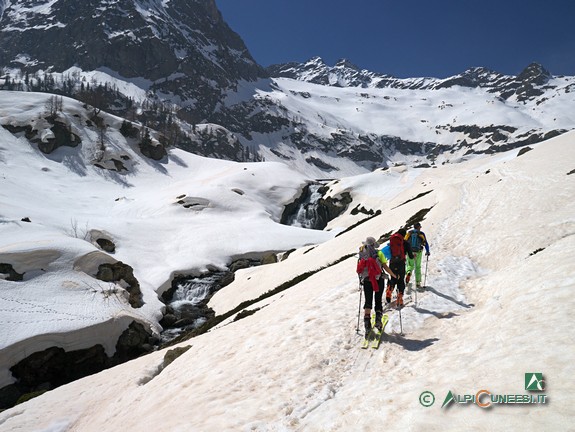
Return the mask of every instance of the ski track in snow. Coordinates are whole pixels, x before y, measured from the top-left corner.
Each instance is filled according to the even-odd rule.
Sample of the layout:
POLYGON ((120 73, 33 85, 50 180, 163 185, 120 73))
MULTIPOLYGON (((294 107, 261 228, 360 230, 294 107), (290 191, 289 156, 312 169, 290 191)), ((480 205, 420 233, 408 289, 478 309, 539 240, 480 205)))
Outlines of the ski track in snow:
MULTIPOLYGON (((360 331, 356 332, 357 322, 357 315, 352 319, 347 316, 347 323, 343 317, 329 321, 334 325, 341 327, 341 333, 330 342, 327 352, 323 354, 314 349, 315 342, 310 343, 309 355, 313 356, 314 374, 319 372, 321 379, 312 382, 302 391, 296 393, 283 407, 285 417, 277 424, 250 423, 244 430, 249 431, 291 430, 306 431, 308 423, 306 419, 317 411, 318 416, 324 415, 320 409, 341 397, 339 390, 364 382, 367 387, 400 375, 411 374, 404 351, 417 352, 425 349, 439 340, 437 336, 426 336, 425 326, 428 319, 451 319, 475 306, 468 303, 460 288, 463 281, 478 274, 478 269, 467 257, 447 256, 434 265, 434 275, 428 274, 427 287, 424 291, 417 293, 417 306, 415 302, 415 292, 406 287, 406 298, 412 297, 402 310, 403 335, 400 335, 399 311, 395 309, 387 310, 390 319, 387 325, 379 349, 361 349, 360 345, 363 335, 363 322, 360 318, 360 331)), ((343 302, 358 306, 358 290, 357 283, 348 283, 334 289, 319 299, 325 310, 318 312, 318 316, 329 316, 331 306, 343 302)), ((298 335, 298 329, 294 327, 290 330, 295 338, 306 338, 308 333, 304 332, 298 335)), ((346 425, 335 425, 327 430, 338 430, 346 425)), ((425 259, 422 264, 422 275, 425 269, 425 259)), ((317 318, 308 316, 305 321, 317 318)), ((359 408, 350 406, 349 411, 359 408)), ((316 424, 314 420, 310 420, 311 424, 316 424)))
MULTIPOLYGON (((318 362, 317 367, 322 369, 322 380, 315 383, 307 390, 303 399, 286 403, 284 420, 277 425, 252 425, 244 430, 294 430, 303 431, 317 424, 318 419, 313 419, 315 412, 320 417, 331 410, 328 405, 332 402, 336 405, 342 404, 341 400, 334 402, 339 398, 345 399, 347 395, 339 393, 340 388, 346 393, 352 388, 370 388, 381 385, 382 390, 377 399, 366 401, 370 406, 360 407, 348 406, 346 417, 357 418, 357 424, 350 425, 349 420, 344 424, 336 420, 322 431, 347 429, 361 424, 362 410, 379 409, 385 404, 384 387, 414 375, 406 351, 416 353, 429 347, 438 341, 441 336, 433 334, 427 327, 430 319, 455 319, 461 314, 473 308, 474 304, 468 302, 461 288, 467 279, 478 277, 485 272, 469 258, 451 255, 450 232, 454 226, 461 226, 464 215, 471 203, 468 189, 464 186, 460 189, 462 206, 443 221, 431 243, 439 246, 432 250, 433 256, 422 258, 422 279, 427 269, 426 286, 422 292, 415 292, 415 273, 410 284, 406 286, 405 297, 407 301, 401 312, 401 325, 398 310, 384 306, 384 310, 390 316, 379 348, 360 349, 363 324, 360 316, 359 331, 357 331, 357 313, 353 320, 348 319, 345 333, 331 343, 328 352, 318 362)), ((348 296, 347 303, 358 305, 358 284, 354 282, 338 288, 338 295, 331 292, 332 299, 324 302, 330 304, 337 302, 337 296, 348 296)), ((329 309, 320 315, 331 313, 329 309)))

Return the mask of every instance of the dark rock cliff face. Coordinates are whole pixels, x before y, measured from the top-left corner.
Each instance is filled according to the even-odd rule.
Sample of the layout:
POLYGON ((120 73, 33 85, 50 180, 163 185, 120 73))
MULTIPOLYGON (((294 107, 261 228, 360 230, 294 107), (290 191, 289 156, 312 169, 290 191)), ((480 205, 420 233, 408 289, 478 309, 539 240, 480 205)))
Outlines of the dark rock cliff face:
POLYGON ((240 37, 226 25, 213 0, 173 0, 166 2, 151 0, 144 2, 121 0, 113 3, 100 0, 75 1, 71 0, 59 0, 45 7, 42 14, 37 12, 38 0, 7 0, 0 22, 0 65, 18 68, 31 72, 42 70, 62 72, 74 66, 87 70, 107 70, 126 79, 146 79, 150 90, 178 97, 191 120, 199 121, 212 112, 223 90, 234 86, 241 79, 250 81, 264 75, 263 69, 254 61, 240 37))

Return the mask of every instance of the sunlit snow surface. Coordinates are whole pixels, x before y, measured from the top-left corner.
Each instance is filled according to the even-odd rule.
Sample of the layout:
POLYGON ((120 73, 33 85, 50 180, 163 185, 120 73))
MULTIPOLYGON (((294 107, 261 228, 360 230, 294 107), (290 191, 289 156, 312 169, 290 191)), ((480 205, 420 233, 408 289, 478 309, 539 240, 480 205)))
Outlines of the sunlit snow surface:
MULTIPOLYGON (((36 147, 0 128, 0 260, 13 262, 17 271, 26 271, 23 282, 0 281, 0 305, 2 325, 2 368, 13 363, 17 343, 27 343, 26 353, 44 341, 39 330, 58 328, 64 333, 46 333, 46 341, 72 347, 94 336, 91 325, 120 327, 133 315, 152 323, 158 319, 159 304, 154 290, 168 282, 172 273, 186 269, 225 266, 231 256, 255 250, 295 250, 282 262, 238 271, 234 282, 215 294, 209 305, 219 314, 310 271, 320 270, 282 293, 248 307, 257 312, 234 323, 229 320, 201 336, 181 344, 192 348, 158 374, 165 352, 160 351, 72 383, 0 413, 0 431, 93 431, 112 430, 225 431, 471 430, 566 430, 574 414, 570 387, 574 372, 572 318, 575 272, 570 260, 575 252, 575 133, 569 133, 537 145, 517 158, 517 150, 433 169, 398 168, 339 179, 329 184, 332 196, 348 190, 357 204, 383 213, 340 235, 334 236, 366 217, 347 212, 329 224, 326 233, 277 225, 282 203, 296 195, 306 179, 280 164, 240 164, 208 160, 176 151, 158 164, 144 159, 117 137, 114 145, 131 156, 133 171, 122 176, 97 170, 80 158, 92 141, 87 132, 79 149, 60 149, 46 157, 36 147), (354 256, 339 262, 340 258, 354 253, 366 236, 378 237, 400 227, 419 210, 430 208, 421 225, 431 244, 426 289, 403 308, 400 327, 398 310, 390 310, 390 321, 380 349, 360 350, 357 329, 360 296, 354 256), (103 230, 117 241, 115 258, 131 265, 142 285, 146 304, 140 311, 130 308, 121 296, 108 296, 107 285, 91 277, 96 265, 108 258, 91 243, 69 233, 76 220, 76 227, 103 230), (527 371, 544 373, 548 405, 494 406, 488 411, 475 405, 440 408, 448 392, 473 395, 484 388, 494 394, 526 394, 524 378, 527 371), (196 212, 175 203, 180 195, 208 200, 210 205, 196 212), (431 390, 437 399, 432 407, 421 406, 420 394, 431 390)), ((2 123, 14 107, 35 117, 40 96, 19 94, 9 101, 0 99, 2 123)))

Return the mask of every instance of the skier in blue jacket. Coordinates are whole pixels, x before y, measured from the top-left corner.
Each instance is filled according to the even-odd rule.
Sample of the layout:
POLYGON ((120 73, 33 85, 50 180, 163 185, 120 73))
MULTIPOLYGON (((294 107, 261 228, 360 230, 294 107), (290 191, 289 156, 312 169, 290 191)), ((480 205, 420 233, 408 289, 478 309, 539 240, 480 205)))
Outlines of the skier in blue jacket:
POLYGON ((407 257, 406 279, 406 283, 409 283, 413 270, 415 270, 416 288, 421 289, 421 281, 422 277, 421 272, 421 265, 423 252, 423 248, 425 248, 426 256, 430 255, 429 245, 426 236, 421 230, 421 224, 418 222, 414 224, 413 229, 408 231, 405 237, 405 239, 411 246, 414 256, 414 258, 407 257))

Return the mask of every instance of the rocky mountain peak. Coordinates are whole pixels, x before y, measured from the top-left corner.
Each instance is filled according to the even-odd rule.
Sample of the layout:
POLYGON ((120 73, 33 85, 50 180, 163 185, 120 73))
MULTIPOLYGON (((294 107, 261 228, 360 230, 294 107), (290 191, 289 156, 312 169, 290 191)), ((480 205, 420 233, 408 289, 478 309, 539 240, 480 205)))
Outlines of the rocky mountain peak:
POLYGON ((355 71, 359 71, 360 69, 354 64, 348 60, 344 58, 342 58, 336 62, 335 67, 336 68, 346 69, 350 69, 355 71))
POLYGON ((537 85, 543 85, 547 83, 551 77, 551 73, 541 65, 537 63, 532 63, 524 69, 517 77, 517 79, 523 82, 527 83, 531 83, 537 85))

